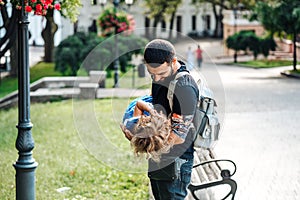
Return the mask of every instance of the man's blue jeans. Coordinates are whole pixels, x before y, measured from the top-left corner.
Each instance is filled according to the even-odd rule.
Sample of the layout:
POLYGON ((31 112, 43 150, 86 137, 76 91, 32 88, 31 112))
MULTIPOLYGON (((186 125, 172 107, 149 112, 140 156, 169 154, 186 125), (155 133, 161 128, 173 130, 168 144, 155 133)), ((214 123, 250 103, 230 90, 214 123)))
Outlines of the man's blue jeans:
POLYGON ((151 183, 152 191, 155 198, 155 200, 184 200, 187 194, 187 187, 189 184, 191 180, 191 175, 193 164, 193 159, 189 160, 185 160, 188 162, 183 163, 180 168, 180 173, 177 179, 170 181, 156 180, 150 179, 151 183))

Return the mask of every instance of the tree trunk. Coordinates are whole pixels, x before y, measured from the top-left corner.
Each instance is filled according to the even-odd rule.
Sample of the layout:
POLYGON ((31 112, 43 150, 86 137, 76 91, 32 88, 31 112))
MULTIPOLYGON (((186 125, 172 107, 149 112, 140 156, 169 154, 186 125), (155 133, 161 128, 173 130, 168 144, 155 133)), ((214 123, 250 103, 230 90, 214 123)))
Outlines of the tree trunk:
POLYGON ((222 12, 222 6, 219 11, 218 13, 217 11, 216 4, 212 4, 213 10, 214 15, 216 23, 215 22, 215 27, 213 37, 219 38, 217 37, 222 37, 222 21, 223 17, 222 12))
POLYGON ((168 35, 169 40, 171 40, 173 36, 172 35, 173 30, 174 22, 176 11, 175 9, 171 16, 169 30, 170 28, 169 33, 169 37, 168 35))
POLYGON ((237 63, 237 50, 235 50, 234 54, 233 58, 234 56, 234 63, 237 63))
POLYGON ((297 70, 296 65, 297 67, 297 53, 296 40, 296 36, 297 38, 296 30, 293 35, 293 70, 296 71, 297 70))
POLYGON ((217 37, 218 33, 219 22, 219 18, 217 13, 216 6, 214 3, 213 5, 212 8, 213 6, 213 11, 216 23, 215 22, 215 27, 213 37, 217 37))
POLYGON ((145 21, 146 19, 145 24, 145 37, 148 39, 150 39, 150 27, 149 29, 151 22, 151 21, 147 16, 146 18, 145 21))
POLYGON ((219 31, 218 36, 221 38, 223 38, 224 26, 223 22, 222 22, 224 17, 222 13, 223 12, 221 9, 219 17, 220 24, 219 22, 219 31))
POLYGON ((153 25, 152 34, 150 37, 151 39, 156 38, 157 25, 159 22, 160 17, 159 16, 155 16, 154 19, 153 25))
POLYGON ((56 32, 58 28, 57 24, 54 21, 53 12, 54 11, 50 9, 47 14, 46 17, 46 26, 43 30, 42 32, 42 36, 44 40, 45 43, 44 48, 44 62, 53 62, 53 58, 54 42, 54 35, 56 32))
POLYGON ((2 24, 1 29, 4 33, 0 39, 0 47, 1 45, 0 56, 1 58, 5 58, 5 63, 3 64, 10 64, 10 69, 6 68, 6 70, 9 70, 9 75, 13 77, 17 77, 18 65, 18 57, 17 53, 18 51, 17 36, 18 28, 17 23, 18 25, 18 18, 17 20, 18 13, 16 9, 12 9, 10 14, 9 16, 8 10, 6 6, 2 6, 0 11, 1 11, 1 17, 2 24), (10 52, 10 63, 6 63, 6 54, 9 50, 10 52))

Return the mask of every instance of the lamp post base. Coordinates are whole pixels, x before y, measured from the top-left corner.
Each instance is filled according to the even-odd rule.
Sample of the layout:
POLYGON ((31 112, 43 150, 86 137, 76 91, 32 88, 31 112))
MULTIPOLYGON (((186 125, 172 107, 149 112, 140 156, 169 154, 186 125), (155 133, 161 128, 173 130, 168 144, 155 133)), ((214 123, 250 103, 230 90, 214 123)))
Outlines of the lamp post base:
POLYGON ((30 152, 21 152, 23 153, 18 153, 20 154, 19 158, 13 165, 16 171, 16 200, 25 200, 23 199, 30 200, 34 200, 35 198, 35 169, 37 168, 38 164, 32 157, 32 153, 30 152))

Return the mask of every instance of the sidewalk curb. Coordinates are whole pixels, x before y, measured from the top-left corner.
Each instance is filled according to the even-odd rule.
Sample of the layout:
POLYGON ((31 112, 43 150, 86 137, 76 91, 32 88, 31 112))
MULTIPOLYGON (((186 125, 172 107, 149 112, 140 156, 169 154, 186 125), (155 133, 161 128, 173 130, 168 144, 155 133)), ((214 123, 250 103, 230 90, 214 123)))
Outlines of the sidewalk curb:
POLYGON ((280 74, 284 76, 293 78, 300 79, 300 74, 294 73, 290 72, 292 71, 286 70, 280 73, 280 74))

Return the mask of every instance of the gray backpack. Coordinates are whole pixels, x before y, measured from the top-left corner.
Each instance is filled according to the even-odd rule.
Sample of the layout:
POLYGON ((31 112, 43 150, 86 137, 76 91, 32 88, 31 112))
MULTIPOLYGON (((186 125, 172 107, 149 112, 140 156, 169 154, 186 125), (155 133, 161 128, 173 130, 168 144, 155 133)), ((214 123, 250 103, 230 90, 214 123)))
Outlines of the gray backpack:
MULTIPOLYGON (((194 142, 194 147, 202 148, 206 148, 210 149, 214 147, 215 144, 219 137, 220 125, 216 110, 217 104, 213 97, 213 93, 211 91, 204 83, 200 77, 196 77, 198 78, 194 78, 198 86, 199 92, 198 102, 197 105, 193 121, 193 128, 195 129, 194 142)), ((168 96, 169 104, 172 110, 173 104, 173 98, 176 85, 179 77, 189 74, 188 72, 184 71, 182 72, 178 72, 174 80, 171 81, 168 88, 168 96)))

